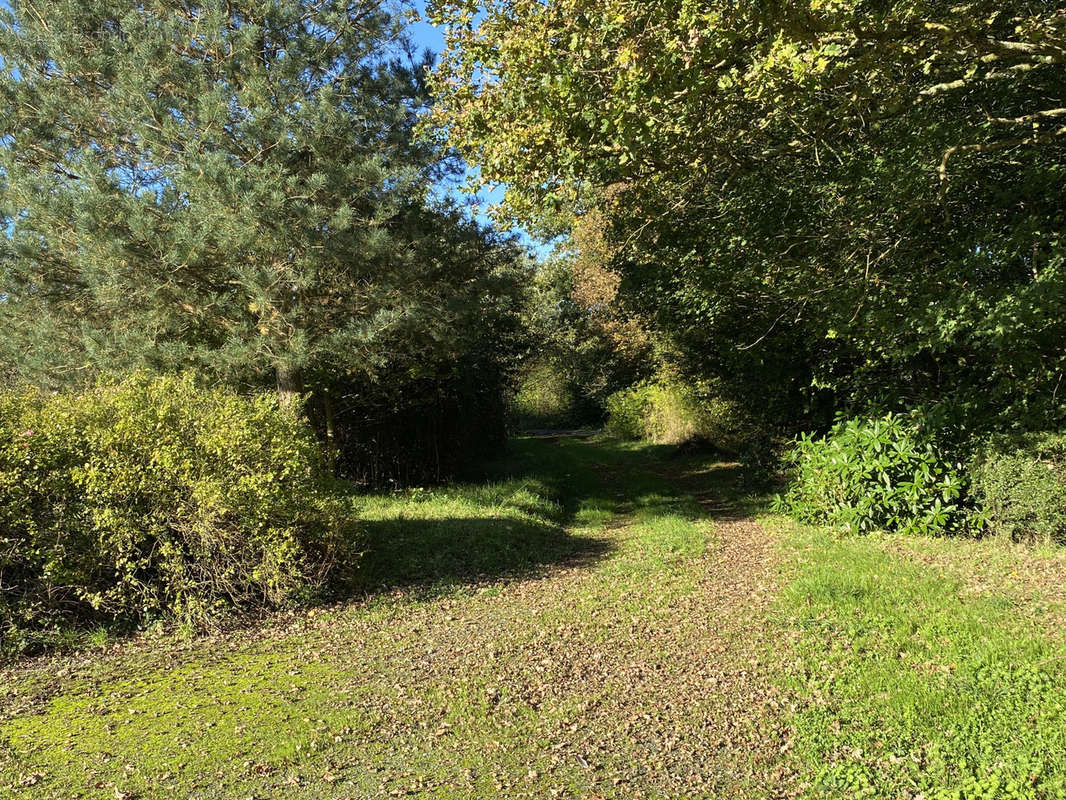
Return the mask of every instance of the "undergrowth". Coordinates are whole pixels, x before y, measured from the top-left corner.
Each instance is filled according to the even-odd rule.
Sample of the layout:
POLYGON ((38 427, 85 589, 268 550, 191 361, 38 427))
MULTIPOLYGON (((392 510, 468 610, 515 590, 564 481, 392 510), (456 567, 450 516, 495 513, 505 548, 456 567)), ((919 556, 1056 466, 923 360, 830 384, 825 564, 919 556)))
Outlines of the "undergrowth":
POLYGON ((228 390, 198 386, 190 377, 137 377, 70 392, 10 391, 0 394, 0 657, 60 643, 76 629, 110 625, 138 626, 161 620, 199 627, 231 609, 262 610, 308 600, 336 569, 356 562, 348 500, 334 486, 310 427, 295 414, 279 407, 275 395, 244 397, 228 390))
POLYGON ((879 417, 840 419, 824 438, 805 434, 795 442, 786 460, 792 482, 778 500, 778 507, 805 522, 827 526, 843 533, 862 534, 883 530, 915 535, 925 534, 968 533, 979 531, 982 523, 968 499, 969 479, 960 463, 953 463, 940 449, 917 417, 890 413, 879 417))

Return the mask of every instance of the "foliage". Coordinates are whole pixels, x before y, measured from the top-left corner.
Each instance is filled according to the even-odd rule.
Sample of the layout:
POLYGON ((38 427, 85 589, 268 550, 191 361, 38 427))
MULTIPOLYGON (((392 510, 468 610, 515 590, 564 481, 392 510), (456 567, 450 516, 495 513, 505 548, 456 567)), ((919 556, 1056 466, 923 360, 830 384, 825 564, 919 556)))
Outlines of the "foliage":
POLYGON ((558 428, 578 422, 577 399, 572 385, 556 366, 548 361, 531 361, 521 375, 511 405, 513 420, 519 429, 548 428, 558 428))
POLYGON ((679 443, 694 438, 701 430, 701 410, 692 388, 673 382, 654 382, 644 382, 611 395, 607 400, 608 418, 607 427, 609 431, 626 439, 642 439, 658 443, 679 443))
POLYGON ((646 416, 650 402, 650 385, 645 383, 621 390, 609 396, 606 403, 608 415, 606 429, 614 435, 626 440, 640 440, 647 436, 646 416))
POLYGON ((323 359, 317 370, 306 374, 314 390, 306 409, 322 435, 333 443, 338 453, 337 466, 340 475, 366 485, 422 485, 460 476, 482 457, 499 454, 505 439, 505 395, 520 368, 528 337, 524 324, 524 284, 530 272, 528 260, 512 238, 495 233, 468 219, 459 209, 444 208, 412 214, 405 227, 412 256, 423 265, 423 279, 436 289, 432 325, 421 315, 411 314, 392 331, 379 337, 375 350, 377 361, 370 373, 347 373, 343 355, 323 359))
POLYGON ((772 446, 769 432, 737 405, 716 394, 713 386, 706 384, 687 384, 675 376, 661 375, 656 380, 641 382, 610 396, 607 400, 608 420, 606 429, 625 439, 644 440, 658 443, 677 444, 696 439, 702 440, 723 453, 755 460, 772 446))
POLYGON ((918 418, 889 413, 881 417, 840 419, 825 437, 801 435, 786 459, 792 473, 792 483, 779 500, 780 506, 804 521, 828 525, 836 530, 854 534, 885 530, 917 536, 975 531, 979 524, 968 508, 968 479, 960 464, 948 462, 918 418))
POLYGON ((205 2, 102 0, 80 3, 45 0, 0 8, 0 176, 0 287, 0 368, 41 386, 78 386, 102 372, 189 370, 242 390, 276 384, 286 403, 309 398, 305 409, 345 475, 374 484, 441 477, 454 471, 438 454, 498 445, 503 424, 501 399, 516 350, 523 254, 513 241, 475 223, 467 211, 432 197, 436 181, 457 167, 450 155, 412 137, 413 125, 428 107, 423 58, 412 56, 399 5, 378 0, 209 0, 205 2), (460 426, 452 408, 459 401, 486 419, 460 426))
POLYGON ((1066 81, 1066 14, 1059 3, 1036 0, 1004 6, 991 0, 949 4, 938 0, 746 3, 732 4, 653 0, 440 0, 437 18, 449 26, 449 44, 432 81, 439 100, 429 120, 479 168, 480 180, 508 185, 501 214, 566 231, 591 214, 611 221, 605 232, 626 305, 646 320, 689 380, 720 379, 729 399, 769 413, 781 425, 819 427, 840 407, 914 406, 946 395, 977 405, 992 428, 1018 422, 1031 427, 1066 417, 1058 382, 1064 370, 1066 271, 1062 94, 1066 81))
POLYGON ((1059 433, 1044 433, 997 439, 980 454, 973 470, 974 493, 982 508, 991 532, 1016 540, 1066 543, 1066 435, 1059 433))
POLYGON ((999 540, 838 538, 824 532, 785 522, 788 582, 777 606, 793 642, 782 679, 800 703, 792 719, 792 744, 808 783, 807 798, 834 798, 923 796, 940 800, 1028 800, 1061 797, 1066 790, 1066 668, 1055 616, 1048 615, 1049 605, 1061 612, 1061 559, 1050 557, 1034 565, 1033 551, 1004 548, 999 540))
POLYGON ((329 355, 351 369, 366 369, 373 339, 396 326, 419 300, 421 264, 406 258, 393 230, 402 211, 421 200, 433 155, 411 142, 410 129, 425 101, 416 66, 399 60, 400 27, 377 0, 310 2, 299 0, 212 0, 192 6, 176 1, 93 0, 81 4, 47 0, 0 11, 0 99, 5 120, 0 155, 4 184, 1 214, 9 227, 0 260, 6 301, 0 315, 5 356, 25 375, 57 382, 84 368, 196 367, 230 379, 257 380, 280 369, 286 391, 300 390, 298 373, 329 355))
POLYGON ((528 343, 516 387, 515 407, 520 425, 599 424, 604 417, 606 397, 648 373, 653 365, 650 343, 636 319, 625 319, 615 302, 617 278, 590 252, 560 252, 539 265, 528 284, 523 320, 528 343))
POLYGON ((609 353, 617 371, 635 371, 636 364, 656 362, 659 355, 646 318, 634 310, 623 291, 622 277, 614 262, 619 249, 610 239, 610 221, 595 209, 591 209, 574 222, 571 239, 557 249, 563 256, 569 275, 569 299, 582 316, 581 332, 588 338, 603 341, 601 347, 609 353))
POLYGON ((195 625, 229 605, 245 608, 275 607, 317 588, 335 566, 349 559, 344 502, 330 491, 318 446, 308 427, 270 395, 246 399, 224 390, 199 388, 189 377, 137 378, 76 392, 46 394, 29 390, 7 392, 0 396, 0 613, 8 641, 29 646, 37 632, 60 623, 119 620, 131 623, 169 617, 195 625))

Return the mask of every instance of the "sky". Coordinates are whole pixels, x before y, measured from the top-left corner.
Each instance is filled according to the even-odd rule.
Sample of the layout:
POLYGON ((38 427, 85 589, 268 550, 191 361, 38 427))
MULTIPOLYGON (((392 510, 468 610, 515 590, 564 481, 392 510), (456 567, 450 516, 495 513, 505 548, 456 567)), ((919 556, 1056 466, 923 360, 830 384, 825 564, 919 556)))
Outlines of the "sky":
MULTIPOLYGON (((443 49, 444 43, 443 35, 440 29, 426 21, 421 21, 414 24, 411 31, 414 42, 421 47, 431 49, 434 53, 438 53, 443 49)), ((421 16, 425 17, 425 0, 414 0, 414 4, 421 16)))
MULTIPOLYGON (((437 54, 444 48, 444 37, 441 29, 425 20, 425 0, 412 0, 422 19, 411 26, 410 31, 414 43, 421 49, 428 49, 437 54)), ((491 224, 492 220, 486 214, 487 207, 502 199, 503 186, 488 190, 483 190, 478 196, 474 214, 483 224, 491 224)), ((520 239, 540 257, 546 256, 553 248, 549 245, 543 245, 531 239, 526 232, 519 229, 514 231, 519 235, 520 239)), ((460 195, 456 188, 452 193, 460 195)), ((465 194, 459 199, 468 199, 465 194)))

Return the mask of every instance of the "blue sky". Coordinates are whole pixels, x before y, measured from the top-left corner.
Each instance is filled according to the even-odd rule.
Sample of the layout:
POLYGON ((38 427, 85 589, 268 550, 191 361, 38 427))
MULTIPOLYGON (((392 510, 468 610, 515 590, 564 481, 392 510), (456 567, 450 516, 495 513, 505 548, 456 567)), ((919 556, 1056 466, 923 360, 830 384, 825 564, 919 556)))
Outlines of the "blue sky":
MULTIPOLYGON (((425 21, 420 21, 412 27, 411 32, 415 43, 438 54, 443 48, 444 40, 441 30, 435 26, 425 21)), ((414 0, 414 4, 420 15, 425 16, 425 0, 414 0)))
MULTIPOLYGON (((444 38, 441 29, 425 20, 425 0, 413 0, 413 4, 423 19, 411 25, 410 31, 413 41, 421 49, 428 49, 435 53, 439 53, 444 48, 444 38)), ((491 190, 483 190, 478 196, 476 201, 475 214, 480 221, 490 225, 491 221, 485 212, 488 206, 502 199, 503 187, 498 187, 491 190)), ((548 253, 553 248, 534 242, 524 231, 516 230, 522 240, 526 244, 542 257, 548 253)), ((469 199, 465 195, 460 199, 469 199)))

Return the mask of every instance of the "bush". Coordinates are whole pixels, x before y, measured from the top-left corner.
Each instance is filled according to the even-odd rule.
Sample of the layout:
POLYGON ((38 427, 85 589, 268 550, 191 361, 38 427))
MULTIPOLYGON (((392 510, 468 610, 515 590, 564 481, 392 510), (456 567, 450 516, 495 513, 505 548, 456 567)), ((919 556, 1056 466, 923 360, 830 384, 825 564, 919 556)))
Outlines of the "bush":
POLYGON ((674 380, 661 379, 656 381, 643 382, 614 394, 607 399, 608 430, 623 438, 648 440, 656 443, 673 444, 684 442, 702 435, 709 422, 707 410, 701 406, 699 394, 693 387, 674 380))
POLYGON ((990 532, 1020 541, 1037 541, 1066 543, 1066 433, 1036 433, 1013 438, 1002 438, 992 441, 976 461, 973 472, 975 494, 983 509, 990 532))
POLYGON ((936 447, 917 417, 890 413, 880 417, 839 420, 824 439, 806 435, 800 437, 785 460, 793 478, 788 491, 778 499, 778 507, 807 522, 828 525, 853 535, 883 529, 908 534, 936 534, 974 532, 979 523, 967 504, 968 482, 959 465, 950 463, 936 447))
POLYGON ((717 396, 709 386, 687 384, 675 379, 663 378, 655 381, 643 382, 613 394, 607 400, 608 430, 621 438, 636 440, 643 439, 662 444, 676 444, 700 438, 724 452, 738 455, 755 446, 763 446, 766 434, 733 403, 717 396))
POLYGON ((577 423, 581 416, 578 399, 570 381, 562 369, 548 360, 534 362, 521 377, 511 404, 511 416, 516 426, 523 429, 536 428, 549 428, 567 426, 577 423))
POLYGON ((629 440, 639 440, 647 437, 648 431, 647 418, 651 400, 651 384, 643 383, 614 393, 607 398, 606 407, 608 416, 606 426, 608 431, 621 438, 629 440))
POLYGON ((199 388, 188 378, 133 378, 117 384, 52 396, 30 391, 0 394, 0 621, 9 637, 16 637, 65 621, 140 621, 167 617, 195 624, 224 607, 278 606, 315 588, 344 554, 343 509, 339 497, 330 493, 318 446, 308 427, 294 415, 279 408, 273 396, 245 398, 224 390, 199 388))

